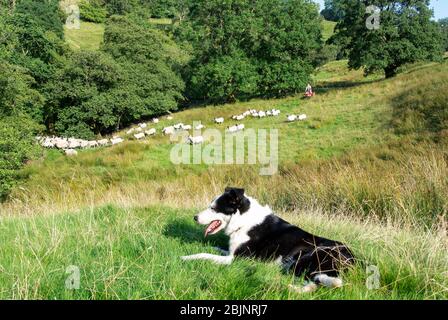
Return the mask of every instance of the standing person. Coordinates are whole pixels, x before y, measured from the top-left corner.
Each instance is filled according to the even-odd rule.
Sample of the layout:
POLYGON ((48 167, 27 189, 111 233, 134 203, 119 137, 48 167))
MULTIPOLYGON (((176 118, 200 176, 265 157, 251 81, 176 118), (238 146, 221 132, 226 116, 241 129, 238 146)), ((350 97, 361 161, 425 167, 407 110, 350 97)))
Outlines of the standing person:
POLYGON ((306 89, 305 94, 308 95, 312 95, 313 91, 312 93, 312 88, 310 84, 308 83, 306 87, 306 89))

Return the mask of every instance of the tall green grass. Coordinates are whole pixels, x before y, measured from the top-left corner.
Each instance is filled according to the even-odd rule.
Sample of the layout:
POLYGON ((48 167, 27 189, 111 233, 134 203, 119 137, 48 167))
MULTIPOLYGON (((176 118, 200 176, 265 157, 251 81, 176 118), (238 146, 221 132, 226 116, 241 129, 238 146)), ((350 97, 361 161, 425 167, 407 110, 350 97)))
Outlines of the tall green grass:
POLYGON ((316 211, 291 213, 282 216, 313 232, 345 241, 352 247, 360 261, 358 265, 344 275, 345 286, 341 289, 320 289, 314 293, 301 295, 288 290, 288 284, 302 285, 304 279, 296 279, 290 274, 281 272, 274 263, 263 263, 248 259, 237 259, 231 266, 221 266, 203 261, 183 262, 179 256, 200 252, 213 252, 212 245, 225 245, 225 238, 218 236, 203 239, 203 229, 193 223, 192 216, 196 210, 188 209, 177 210, 155 206, 129 209, 112 206, 106 206, 97 209, 42 217, 6 218, 0 221, 0 237, 3 249, 0 254, 0 299, 15 299, 439 299, 448 298, 446 236, 442 230, 400 229, 391 224, 380 224, 376 221, 364 222, 341 213, 337 217, 316 211), (366 288, 366 280, 370 275, 365 270, 368 265, 375 265, 379 270, 380 278, 379 287, 372 289, 366 288), (76 266, 80 272, 79 290, 67 289, 65 283, 71 272, 66 272, 69 266, 76 266))

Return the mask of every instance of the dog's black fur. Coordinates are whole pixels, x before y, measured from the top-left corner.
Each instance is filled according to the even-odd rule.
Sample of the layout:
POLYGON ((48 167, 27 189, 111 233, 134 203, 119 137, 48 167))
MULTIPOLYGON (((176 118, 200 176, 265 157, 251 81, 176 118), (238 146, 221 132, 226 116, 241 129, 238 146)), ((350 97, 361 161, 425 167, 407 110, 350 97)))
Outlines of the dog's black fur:
MULTIPOLYGON (((235 256, 252 257, 258 258, 264 260, 274 260, 282 256, 281 261, 283 266, 288 269, 292 269, 296 275, 305 275, 308 279, 317 274, 325 274, 332 277, 337 277, 340 271, 346 267, 354 263, 355 259, 350 249, 345 245, 336 241, 313 235, 291 224, 272 213, 266 216, 263 222, 253 227, 248 233, 250 240, 240 245, 235 252, 235 256)), ((226 188, 225 192, 215 202, 217 207, 213 209, 218 212, 226 214, 234 214, 238 209, 240 213, 245 214, 250 208, 250 200, 244 196, 244 189, 232 188, 226 188)))

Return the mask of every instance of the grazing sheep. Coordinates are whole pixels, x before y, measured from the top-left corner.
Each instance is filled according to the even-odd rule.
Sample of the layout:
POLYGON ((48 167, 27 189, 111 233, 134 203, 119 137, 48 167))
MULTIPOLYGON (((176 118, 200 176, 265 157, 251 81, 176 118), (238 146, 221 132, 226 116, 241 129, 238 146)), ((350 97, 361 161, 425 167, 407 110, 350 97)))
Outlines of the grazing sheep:
POLYGON ((302 121, 306 119, 307 118, 306 114, 302 114, 298 116, 298 120, 302 121))
POLYGON ((179 123, 174 125, 173 126, 173 127, 175 130, 179 130, 183 128, 184 126, 184 124, 183 123, 179 123))
POLYGON ((259 116, 258 112, 253 112, 255 113, 251 113, 252 117, 257 118, 255 117, 259 117, 259 116))
POLYGON ((128 135, 132 134, 135 130, 136 129, 132 128, 130 129, 125 133, 128 135))
POLYGON ((259 110, 258 115, 259 118, 266 117, 266 112, 262 111, 260 111, 259 110))
POLYGON ((66 149, 64 150, 66 155, 69 156, 75 156, 79 153, 76 150, 72 149, 66 149))
POLYGON ((144 130, 140 127, 138 127, 134 129, 136 130, 134 131, 138 132, 142 132, 144 130))
POLYGON ((190 125, 184 125, 183 124, 182 129, 187 131, 192 129, 192 126, 190 125))
POLYGON ((246 117, 247 116, 251 114, 250 110, 246 111, 245 111, 242 115, 246 117))
POLYGON ((174 134, 175 129, 174 126, 171 126, 163 128, 162 133, 165 135, 170 135, 174 134))
POLYGON ((145 134, 141 132, 141 133, 134 134, 134 137, 138 140, 139 140, 145 137, 145 134))
POLYGON ((81 140, 75 139, 73 139, 69 141, 69 145, 68 148, 71 149, 75 149, 81 147, 81 140))
POLYGON ((157 134, 156 133, 156 129, 154 128, 152 128, 150 129, 146 131, 145 130, 145 134, 149 136, 157 134))
POLYGON ((196 126, 195 129, 196 130, 201 130, 201 129, 205 128, 205 126, 201 124, 200 124, 196 126))
POLYGON ((269 110, 267 111, 266 112, 267 117, 268 116, 272 116, 272 112, 273 111, 269 110))
POLYGON ((297 118, 297 116, 295 115, 290 115, 287 117, 287 121, 292 122, 296 120, 297 118))
POLYGON ((156 124, 159 123, 159 119, 158 118, 154 118, 153 120, 152 118, 152 122, 156 124))
POLYGON ((88 141, 88 146, 89 148, 93 148, 98 147, 98 142, 96 141, 88 141))
POLYGON ((171 116, 167 116, 166 118, 167 120, 171 120, 174 118, 171 116))
POLYGON ((115 145, 123 142, 125 140, 120 137, 113 137, 111 140, 112 145, 115 145))
POLYGON ((148 126, 147 125, 146 123, 142 123, 138 124, 139 127, 143 129, 144 129, 148 126))
POLYGON ((214 122, 218 124, 222 124, 224 122, 224 118, 222 117, 218 117, 220 118, 216 118, 215 117, 214 122))
POLYGON ((56 148, 61 149, 67 149, 69 145, 69 142, 67 140, 59 138, 56 138, 55 144, 56 148))
POLYGON ((238 115, 237 117, 236 115, 236 120, 239 121, 243 120, 245 117, 244 115, 238 115))
POLYGON ((194 136, 194 137, 190 135, 187 139, 187 142, 190 144, 200 144, 204 142, 204 140, 203 136, 194 136))
POLYGON ((87 148, 89 146, 89 142, 85 140, 81 140, 83 141, 80 141, 80 147, 83 148, 87 148))
POLYGON ((238 124, 240 125, 229 126, 227 129, 227 131, 231 133, 235 133, 236 132, 244 129, 244 124, 238 124))
POLYGON ((272 114, 273 116, 277 116, 281 113, 280 110, 276 109, 272 109, 272 114))
POLYGON ((98 140, 98 145, 101 146, 106 146, 108 144, 109 140, 107 139, 100 139, 102 140, 98 140))

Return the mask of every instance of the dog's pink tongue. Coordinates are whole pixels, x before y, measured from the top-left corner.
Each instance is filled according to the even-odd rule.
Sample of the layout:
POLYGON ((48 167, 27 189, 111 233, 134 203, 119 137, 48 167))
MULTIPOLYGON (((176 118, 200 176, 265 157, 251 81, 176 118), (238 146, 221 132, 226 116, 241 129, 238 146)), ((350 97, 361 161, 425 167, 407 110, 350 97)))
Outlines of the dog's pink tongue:
POLYGON ((213 232, 219 225, 221 223, 217 220, 213 221, 212 221, 208 226, 205 231, 205 236, 204 234, 205 238, 209 233, 213 232))

